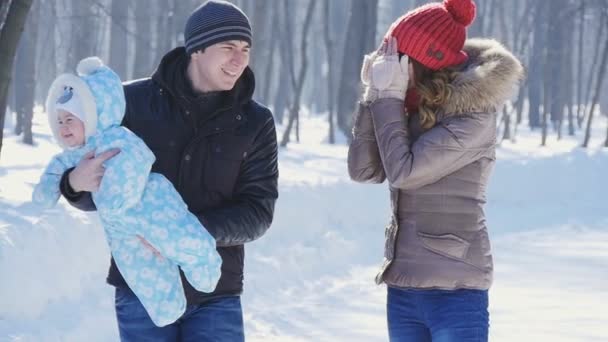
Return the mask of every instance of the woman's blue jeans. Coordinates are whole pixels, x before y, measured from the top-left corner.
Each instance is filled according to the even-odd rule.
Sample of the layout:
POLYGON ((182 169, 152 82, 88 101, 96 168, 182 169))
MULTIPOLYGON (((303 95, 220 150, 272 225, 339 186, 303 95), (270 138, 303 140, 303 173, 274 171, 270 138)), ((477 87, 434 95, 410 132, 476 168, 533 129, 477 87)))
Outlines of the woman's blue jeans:
POLYGON ((433 290, 403 289, 389 287, 387 297, 387 315, 390 342, 486 342, 488 338, 489 323, 488 300, 488 290, 433 290))

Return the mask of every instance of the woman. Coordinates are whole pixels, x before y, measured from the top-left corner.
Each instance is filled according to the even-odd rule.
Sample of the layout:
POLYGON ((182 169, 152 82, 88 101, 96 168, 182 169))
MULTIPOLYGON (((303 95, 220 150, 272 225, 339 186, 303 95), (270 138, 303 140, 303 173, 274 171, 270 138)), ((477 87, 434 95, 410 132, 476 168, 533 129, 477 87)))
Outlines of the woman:
POLYGON ((387 307, 388 328, 391 341, 487 341, 489 321, 488 306, 488 290, 491 284, 493 267, 483 208, 486 200, 486 187, 495 160, 496 112, 511 94, 523 74, 521 63, 500 44, 492 40, 474 39, 466 41, 466 28, 475 18, 475 4, 470 0, 448 0, 417 8, 397 20, 390 28, 383 44, 377 52, 366 56, 361 74, 366 90, 357 111, 348 158, 349 174, 354 181, 365 183, 379 183, 389 180, 393 219, 386 230, 385 261, 375 281, 388 284, 387 307))

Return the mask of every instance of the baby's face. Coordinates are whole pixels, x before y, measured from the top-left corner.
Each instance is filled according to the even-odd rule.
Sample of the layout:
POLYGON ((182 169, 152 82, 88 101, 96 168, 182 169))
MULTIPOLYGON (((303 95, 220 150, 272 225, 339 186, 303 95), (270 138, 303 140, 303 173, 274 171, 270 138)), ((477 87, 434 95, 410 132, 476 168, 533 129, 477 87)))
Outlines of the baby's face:
POLYGON ((84 131, 84 125, 82 121, 77 117, 69 112, 62 110, 58 110, 57 115, 59 134, 61 141, 66 145, 70 147, 74 147, 84 145, 85 140, 84 131))

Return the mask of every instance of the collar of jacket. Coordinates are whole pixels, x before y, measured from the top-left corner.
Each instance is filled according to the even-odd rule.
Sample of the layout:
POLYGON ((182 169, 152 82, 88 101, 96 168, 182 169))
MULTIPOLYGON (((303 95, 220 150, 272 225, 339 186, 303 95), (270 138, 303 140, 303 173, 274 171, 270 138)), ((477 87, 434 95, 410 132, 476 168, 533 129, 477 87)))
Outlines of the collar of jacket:
POLYGON ((520 61, 501 44, 495 40, 475 38, 466 41, 463 49, 469 56, 468 60, 460 66, 455 78, 451 83, 451 94, 441 113, 438 113, 438 121, 446 117, 457 114, 483 112, 494 112, 499 109, 502 104, 511 97, 518 83, 523 77, 524 71, 520 61))
POLYGON ((237 82, 232 90, 200 94, 195 93, 187 76, 187 68, 189 60, 184 47, 179 47, 170 51, 163 57, 156 70, 151 78, 171 95, 183 109, 209 116, 216 112, 238 108, 246 104, 251 100, 255 87, 255 78, 252 70, 248 66, 237 82))

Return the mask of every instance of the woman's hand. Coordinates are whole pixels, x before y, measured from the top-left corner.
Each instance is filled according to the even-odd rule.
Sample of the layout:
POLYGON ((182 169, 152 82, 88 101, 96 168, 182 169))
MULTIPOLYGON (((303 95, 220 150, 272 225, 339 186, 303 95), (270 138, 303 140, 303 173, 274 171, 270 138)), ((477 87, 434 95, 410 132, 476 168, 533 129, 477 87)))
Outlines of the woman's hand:
POLYGON ((399 57, 397 49, 397 42, 396 38, 392 37, 388 41, 384 41, 377 51, 365 56, 361 72, 361 80, 366 87, 363 99, 365 101, 373 101, 378 98, 396 98, 404 101, 409 80, 408 67, 408 59, 404 56, 399 62, 399 57))

